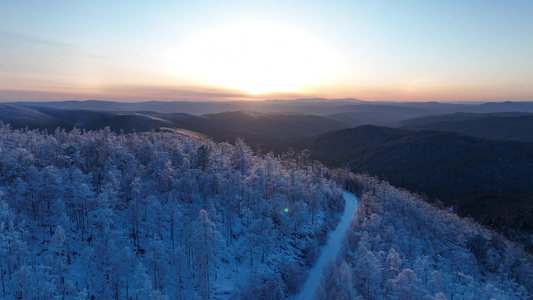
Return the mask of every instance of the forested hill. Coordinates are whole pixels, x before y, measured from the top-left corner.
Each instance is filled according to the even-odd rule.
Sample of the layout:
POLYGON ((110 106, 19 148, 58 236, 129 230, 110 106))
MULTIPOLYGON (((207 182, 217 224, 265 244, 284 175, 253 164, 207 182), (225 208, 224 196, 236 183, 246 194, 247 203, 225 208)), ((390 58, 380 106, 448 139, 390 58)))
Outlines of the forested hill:
POLYGON ((501 232, 533 253, 533 144, 484 139, 461 135, 457 133, 430 131, 415 131, 374 126, 361 126, 356 128, 342 130, 328 133, 306 139, 298 149, 312 149, 312 156, 331 167, 349 167, 353 173, 366 173, 380 177, 395 186, 426 195, 430 201, 440 200, 448 208, 453 206, 455 212, 462 216, 470 216, 479 222, 501 232))
POLYGON ((323 134, 309 139, 300 148, 313 149, 313 156, 331 166, 348 166, 356 173, 368 172, 387 180, 393 184, 410 190, 424 193, 433 198, 439 198, 444 201, 460 197, 465 198, 484 194, 533 194, 533 154, 532 144, 528 143, 508 142, 476 138, 448 132, 430 131, 415 131, 373 126, 361 126, 323 134))
POLYGON ((280 299, 297 293, 308 268, 314 262, 319 245, 336 222, 343 205, 342 195, 334 173, 303 154, 277 157, 271 154, 257 156, 240 139, 233 145, 214 142, 191 135, 171 131, 140 134, 117 134, 108 130, 84 132, 75 129, 68 133, 58 130, 52 134, 35 131, 13 130, 8 126, 0 125, 0 281, 0 298, 5 299, 191 299, 280 299))
POLYGON ((481 227, 471 220, 460 218, 446 210, 436 209, 418 197, 406 191, 395 188, 372 177, 356 175, 357 191, 361 196, 361 203, 353 219, 343 247, 343 251, 329 267, 322 280, 316 299, 372 299, 433 300, 456 299, 486 300, 493 299, 533 299, 533 258, 495 233, 481 227))

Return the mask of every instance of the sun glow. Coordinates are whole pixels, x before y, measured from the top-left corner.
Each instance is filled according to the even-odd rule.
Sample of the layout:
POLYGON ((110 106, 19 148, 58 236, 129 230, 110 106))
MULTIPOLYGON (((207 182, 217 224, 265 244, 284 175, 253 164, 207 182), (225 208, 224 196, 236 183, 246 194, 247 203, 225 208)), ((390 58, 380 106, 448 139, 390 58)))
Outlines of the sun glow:
POLYGON ((306 87, 322 81, 329 75, 338 64, 339 54, 324 43, 313 36, 304 32, 283 24, 253 21, 245 21, 222 26, 199 34, 179 47, 176 57, 177 61, 172 68, 191 79, 207 84, 244 91, 251 94, 258 94, 272 92, 300 92, 306 87))

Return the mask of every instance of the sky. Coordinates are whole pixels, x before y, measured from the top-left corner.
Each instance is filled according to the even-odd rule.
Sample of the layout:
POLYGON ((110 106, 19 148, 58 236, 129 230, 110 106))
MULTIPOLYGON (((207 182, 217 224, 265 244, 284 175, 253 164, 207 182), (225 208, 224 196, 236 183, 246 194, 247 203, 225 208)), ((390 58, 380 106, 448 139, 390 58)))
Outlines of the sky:
POLYGON ((452 0, 444 1, 312 1, 271 0, 267 1, 82 1, 0 1, 0 101, 110 100, 131 102, 157 100, 245 100, 315 98, 353 98, 374 101, 533 101, 533 1, 452 0))

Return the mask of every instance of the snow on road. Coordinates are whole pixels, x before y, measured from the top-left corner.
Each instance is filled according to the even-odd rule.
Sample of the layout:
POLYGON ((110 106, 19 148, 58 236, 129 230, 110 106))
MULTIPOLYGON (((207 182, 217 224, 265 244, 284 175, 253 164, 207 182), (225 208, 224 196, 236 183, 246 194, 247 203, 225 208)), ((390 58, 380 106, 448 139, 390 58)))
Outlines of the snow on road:
POLYGON ((355 195, 347 191, 343 191, 343 195, 345 202, 344 212, 340 222, 337 227, 328 237, 328 242, 322 249, 320 256, 315 263, 315 265, 310 269, 307 280, 306 280, 300 293, 295 299, 300 300, 309 300, 313 299, 318 285, 324 270, 325 265, 332 259, 334 259, 341 247, 342 240, 345 235, 350 223, 352 217, 358 205, 357 199, 355 195))

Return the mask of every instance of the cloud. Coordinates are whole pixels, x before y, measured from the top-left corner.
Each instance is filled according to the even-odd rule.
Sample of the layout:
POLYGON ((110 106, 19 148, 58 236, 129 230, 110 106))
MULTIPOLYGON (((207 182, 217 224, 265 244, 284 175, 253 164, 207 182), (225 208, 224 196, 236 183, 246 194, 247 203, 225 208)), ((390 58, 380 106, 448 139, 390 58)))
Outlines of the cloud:
POLYGON ((164 101, 186 100, 197 101, 208 100, 212 101, 223 100, 255 100, 278 99, 295 99, 304 96, 303 94, 291 93, 272 93, 257 95, 252 95, 241 91, 216 87, 200 86, 177 86, 173 87, 163 86, 152 86, 148 85, 144 86, 132 85, 116 85, 114 86, 102 86, 93 89, 80 87, 80 88, 73 87, 64 88, 60 91, 32 90, 20 90, 0 89, 0 101, 4 102, 21 101, 52 101, 75 100, 88 100, 93 99, 134 102, 159 100, 164 101))

